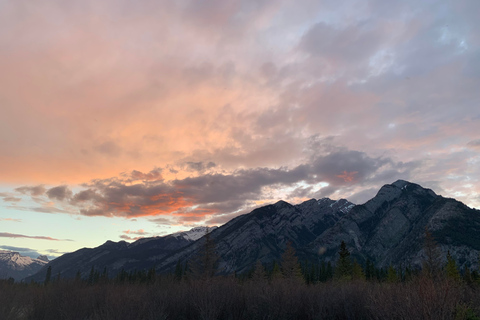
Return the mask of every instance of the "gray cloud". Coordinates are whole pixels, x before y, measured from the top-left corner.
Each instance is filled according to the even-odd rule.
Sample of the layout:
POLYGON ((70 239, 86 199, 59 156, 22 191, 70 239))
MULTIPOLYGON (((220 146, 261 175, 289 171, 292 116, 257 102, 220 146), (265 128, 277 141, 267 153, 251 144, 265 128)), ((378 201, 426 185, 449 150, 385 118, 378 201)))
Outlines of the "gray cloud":
POLYGON ((16 188, 15 191, 16 191, 22 194, 28 194, 32 196, 33 197, 40 196, 44 194, 46 190, 44 186, 45 185, 40 185, 36 186, 24 186, 16 188))
POLYGON ((210 161, 211 162, 206 163, 202 162, 186 162, 185 164, 188 170, 202 172, 208 169, 214 168, 216 165, 215 163, 210 161))
POLYGON ((370 184, 391 183, 391 178, 408 176, 410 172, 416 168, 416 164, 396 162, 387 157, 372 157, 363 152, 325 145, 324 153, 314 154, 308 162, 294 167, 238 169, 230 173, 211 173, 169 181, 165 181, 160 176, 158 180, 142 181, 134 184, 130 183, 129 176, 94 181, 85 185, 86 189, 75 194, 70 203, 78 208, 80 214, 90 216, 122 216, 127 217, 169 215, 171 219, 160 218, 151 221, 161 224, 170 224, 175 221, 188 223, 201 221, 207 217, 213 222, 219 222, 253 208, 254 201, 262 199, 266 196, 266 189, 279 189, 302 182, 296 189, 286 196, 290 198, 307 198, 317 196, 329 196, 341 190, 342 194, 358 192, 359 187, 370 184), (312 186, 320 182, 328 183, 329 186, 318 190, 312 186))
POLYGON ((60 186, 54 187, 46 191, 46 194, 49 199, 62 201, 71 197, 72 196, 72 192, 68 187, 68 186, 63 185, 65 186, 60 186))
POLYGON ((468 146, 475 149, 480 149, 480 139, 475 139, 477 140, 473 140, 469 142, 468 142, 467 146, 468 146))
POLYGON ((33 258, 38 258, 41 254, 37 251, 33 249, 29 248, 19 247, 12 246, 0 245, 0 248, 5 249, 11 251, 20 253, 20 255, 27 256, 33 258))

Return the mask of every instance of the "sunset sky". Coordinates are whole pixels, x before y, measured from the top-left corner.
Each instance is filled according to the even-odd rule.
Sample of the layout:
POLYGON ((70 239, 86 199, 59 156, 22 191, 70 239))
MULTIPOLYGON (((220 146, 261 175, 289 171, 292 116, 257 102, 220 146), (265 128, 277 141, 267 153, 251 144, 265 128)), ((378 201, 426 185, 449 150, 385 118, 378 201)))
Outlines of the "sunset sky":
POLYGON ((85 247, 95 247, 109 240, 116 241, 163 235, 201 225, 219 225, 256 207, 283 199, 294 204, 312 198, 346 198, 359 205, 375 195, 381 186, 402 178, 432 189, 438 194, 458 199, 471 207, 480 207, 480 0, 415 1, 355 0, 338 1, 196 0, 81 0, 0 0, 0 248, 32 256, 43 254, 53 257, 85 247))

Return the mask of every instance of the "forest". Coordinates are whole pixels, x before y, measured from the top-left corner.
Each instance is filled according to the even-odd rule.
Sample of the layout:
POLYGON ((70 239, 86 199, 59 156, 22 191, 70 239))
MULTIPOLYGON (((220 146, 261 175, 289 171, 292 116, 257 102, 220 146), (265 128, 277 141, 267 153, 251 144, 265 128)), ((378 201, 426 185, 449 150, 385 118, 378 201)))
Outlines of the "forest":
POLYGON ((376 269, 371 261, 361 264, 352 259, 344 242, 340 245, 337 261, 333 264, 323 261, 318 264, 298 261, 294 248, 288 243, 279 263, 267 266, 258 261, 250 272, 243 274, 217 275, 215 247, 212 241, 207 240, 201 253, 188 262, 179 262, 172 274, 156 274, 155 269, 127 272, 123 270, 111 276, 106 269, 96 270, 94 266, 85 278, 79 272, 74 279, 64 279, 49 268, 43 283, 15 283, 12 279, 0 281, 0 319, 212 319, 435 319, 480 319, 480 270, 460 269, 448 252, 445 260, 435 243, 427 233, 424 247, 425 257, 420 270, 408 267, 398 269, 391 266, 386 269, 376 269))

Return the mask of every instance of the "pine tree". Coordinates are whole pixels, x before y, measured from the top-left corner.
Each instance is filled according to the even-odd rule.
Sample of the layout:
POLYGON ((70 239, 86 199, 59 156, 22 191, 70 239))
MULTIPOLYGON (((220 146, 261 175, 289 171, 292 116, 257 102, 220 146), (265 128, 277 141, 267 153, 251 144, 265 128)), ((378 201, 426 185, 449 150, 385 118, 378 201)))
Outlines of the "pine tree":
POLYGON ((80 270, 78 270, 75 276, 75 282, 77 282, 77 283, 81 281, 82 280, 81 278, 81 274, 80 270))
POLYGON ((51 279, 52 269, 50 265, 47 269, 46 276, 44 281, 44 285, 46 285, 50 283, 51 279))
POLYGON ((326 276, 325 281, 327 281, 333 278, 334 272, 333 274, 333 269, 332 265, 330 261, 327 262, 326 272, 326 276))
POLYGON ((277 262, 275 261, 274 261, 271 273, 270 275, 270 279, 273 280, 281 279, 283 276, 279 266, 277 262))
POLYGON ((354 260, 352 268, 352 279, 355 280, 365 280, 366 278, 362 266, 355 260, 354 260))
POLYGON ((192 279, 210 279, 215 275, 218 262, 218 257, 215 251, 216 250, 216 246, 213 240, 210 235, 210 231, 207 229, 205 236, 203 238, 203 243, 196 257, 190 261, 189 267, 192 279))
POLYGON ((341 280, 350 280, 352 277, 352 265, 350 257, 350 253, 348 250, 344 241, 342 241, 341 244, 339 252, 339 258, 336 265, 335 270, 335 278, 341 280))
POLYGON ((287 242, 286 249, 282 255, 281 268, 282 274, 285 279, 295 280, 296 281, 303 282, 303 278, 300 265, 297 258, 295 250, 292 245, 291 242, 287 242))
POLYGON ((180 261, 177 261, 177 262, 174 273, 174 279, 177 281, 181 281, 183 277, 184 269, 183 271, 182 265, 180 261))
POLYGON ((470 268, 467 266, 465 266, 465 269, 463 278, 465 282, 465 283, 470 284, 473 282, 472 279, 470 268))
POLYGON ((267 278, 264 266, 260 260, 257 260, 252 275, 251 280, 255 283, 259 283, 266 281, 267 278))
POLYGON ((92 267, 89 274, 88 281, 89 284, 93 284, 95 280, 95 273, 94 266, 92 266, 92 267))
POLYGON ((455 261, 450 254, 449 250, 447 253, 447 262, 445 267, 445 271, 447 278, 457 281, 461 280, 460 279, 460 274, 459 272, 455 261))
POLYGON ((441 269, 442 261, 441 257, 441 253, 435 240, 433 236, 426 227, 425 229, 424 250, 425 254, 425 258, 422 265, 423 265, 422 273, 426 276, 435 279, 439 277, 441 269))
POLYGON ((147 273, 147 282, 151 284, 155 282, 156 280, 156 270, 155 266, 154 266, 150 268, 147 273))
POLYGON ((399 278, 397 272, 393 266, 393 265, 390 264, 388 269, 387 272, 387 279, 386 277, 387 282, 391 283, 395 283, 398 282, 399 278))

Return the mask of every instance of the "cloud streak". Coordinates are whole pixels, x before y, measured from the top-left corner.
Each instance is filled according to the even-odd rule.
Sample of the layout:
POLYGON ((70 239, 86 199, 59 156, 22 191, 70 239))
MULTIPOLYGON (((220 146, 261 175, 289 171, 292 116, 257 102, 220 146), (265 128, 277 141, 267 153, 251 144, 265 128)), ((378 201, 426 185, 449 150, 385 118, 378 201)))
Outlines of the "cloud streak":
POLYGON ((44 236, 31 236, 19 234, 10 233, 6 232, 0 232, 0 237, 9 238, 24 238, 41 240, 60 241, 72 241, 74 240, 66 239, 58 239, 50 237, 44 236))

